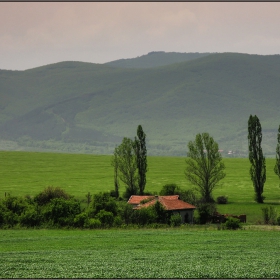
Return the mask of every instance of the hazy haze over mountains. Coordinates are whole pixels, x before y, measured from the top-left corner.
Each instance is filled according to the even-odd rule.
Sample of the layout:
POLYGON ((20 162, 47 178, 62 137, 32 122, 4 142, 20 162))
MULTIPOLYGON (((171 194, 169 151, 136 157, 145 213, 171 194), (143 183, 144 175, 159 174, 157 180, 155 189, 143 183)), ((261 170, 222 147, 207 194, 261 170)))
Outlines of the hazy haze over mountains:
POLYGON ((275 151, 277 130, 280 123, 280 55, 252 55, 236 53, 178 53, 153 52, 133 59, 122 59, 103 64, 99 64, 67 61, 48 65, 23 71, 0 70, 0 149, 21 150, 35 150, 111 154, 116 144, 120 144, 123 137, 134 137, 138 124, 142 125, 147 137, 149 155, 186 155, 188 141, 193 140, 197 133, 209 132, 219 144, 225 155, 230 149, 243 156, 247 153, 247 122, 250 114, 256 114, 260 119, 263 130, 263 149, 265 154, 273 156, 275 151))

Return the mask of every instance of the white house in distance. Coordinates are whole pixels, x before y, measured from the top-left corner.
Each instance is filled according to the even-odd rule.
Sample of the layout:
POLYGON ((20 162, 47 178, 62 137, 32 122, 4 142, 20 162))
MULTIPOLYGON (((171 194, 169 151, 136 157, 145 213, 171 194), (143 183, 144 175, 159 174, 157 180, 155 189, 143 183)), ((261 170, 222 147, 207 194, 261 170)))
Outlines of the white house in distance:
POLYGON ((179 199, 179 195, 161 196, 145 196, 133 195, 129 198, 128 203, 132 205, 134 205, 133 206, 135 210, 152 206, 153 205, 154 205, 158 200, 165 209, 165 210, 170 211, 174 214, 179 213, 181 216, 182 223, 193 223, 193 215, 194 211, 196 208, 195 206, 183 201, 179 199), (145 201, 142 204, 141 201, 145 201))

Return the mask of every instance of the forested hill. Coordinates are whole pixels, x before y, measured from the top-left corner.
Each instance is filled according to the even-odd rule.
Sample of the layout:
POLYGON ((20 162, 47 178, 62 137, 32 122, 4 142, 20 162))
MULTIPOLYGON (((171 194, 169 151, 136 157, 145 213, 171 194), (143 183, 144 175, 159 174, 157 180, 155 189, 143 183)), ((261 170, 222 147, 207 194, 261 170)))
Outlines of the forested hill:
POLYGON ((111 62, 105 63, 106 65, 111 66, 125 68, 151 68, 160 66, 171 65, 169 64, 184 62, 192 60, 209 55, 211 53, 189 53, 165 52, 161 51, 159 52, 151 52, 145 55, 143 55, 139 57, 127 59, 123 59, 117 60, 111 62))
POLYGON ((179 54, 155 52, 129 61, 134 63, 116 65, 117 61, 111 63, 99 64, 76 62, 62 62, 23 71, 14 71, 0 70, 0 149, 56 150, 60 151, 110 154, 124 136, 135 137, 138 124, 141 124, 147 136, 148 154, 163 155, 185 155, 188 141, 193 139, 197 133, 208 132, 219 144, 220 150, 233 150, 244 155, 247 150, 247 122, 250 114, 256 114, 260 119, 263 130, 263 149, 265 154, 274 156, 277 130, 280 123, 280 55, 265 56, 229 53, 201 54, 178 63, 179 54), (169 65, 159 66, 158 57, 163 57, 165 62, 169 61, 169 65), (152 62, 146 63, 148 56, 152 62), (154 63, 155 67, 150 66, 154 63))

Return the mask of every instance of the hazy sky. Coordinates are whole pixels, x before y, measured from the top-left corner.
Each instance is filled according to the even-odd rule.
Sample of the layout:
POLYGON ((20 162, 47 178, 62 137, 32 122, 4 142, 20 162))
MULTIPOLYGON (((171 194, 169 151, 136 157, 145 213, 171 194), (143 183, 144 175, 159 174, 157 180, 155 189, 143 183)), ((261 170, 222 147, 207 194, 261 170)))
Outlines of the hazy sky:
POLYGON ((137 57, 152 51, 181 52, 236 52, 254 54, 280 54, 280 2, 118 2, 18 2, 0 2, 0 69, 22 70, 66 60, 102 63, 123 58, 137 57))

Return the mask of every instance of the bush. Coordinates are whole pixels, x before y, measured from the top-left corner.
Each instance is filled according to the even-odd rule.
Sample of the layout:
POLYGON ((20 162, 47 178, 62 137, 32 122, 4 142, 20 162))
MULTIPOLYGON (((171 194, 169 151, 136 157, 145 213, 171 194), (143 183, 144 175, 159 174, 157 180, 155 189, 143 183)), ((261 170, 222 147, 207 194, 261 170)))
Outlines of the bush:
POLYGON ((179 194, 180 199, 184 201, 193 205, 197 205, 198 201, 198 198, 196 193, 194 189, 188 189, 190 190, 183 191, 182 190, 179 194))
POLYGON ((93 212, 94 215, 99 213, 102 210, 113 213, 113 215, 116 215, 117 213, 117 205, 115 199, 112 197, 111 196, 109 192, 100 192, 99 194, 95 194, 93 200, 92 206, 93 212))
POLYGON ((76 227, 80 227, 80 228, 85 226, 87 224, 89 217, 88 218, 88 213, 84 212, 81 213, 76 215, 74 219, 74 224, 76 227))
POLYGON ((227 204, 228 202, 228 198, 225 196, 221 196, 217 197, 217 203, 220 204, 227 204))
POLYGON ((280 225, 280 215, 277 219, 277 224, 280 225))
POLYGON ((277 215, 277 211, 275 207, 273 206, 268 206, 270 207, 265 207, 261 208, 263 217, 263 220, 264 224, 269 224, 274 225, 278 222, 276 222, 277 215))
POLYGON ((36 207, 30 207, 19 217, 19 221, 21 225, 29 227, 33 227, 41 225, 42 217, 35 208, 36 207))
POLYGON ((93 218, 90 218, 90 219, 86 221, 85 227, 87 227, 91 229, 101 228, 101 221, 97 219, 93 218))
POLYGON ((182 222, 181 217, 181 215, 177 213, 178 214, 173 214, 170 219, 170 225, 173 227, 180 226, 182 222))
POLYGON ((198 220, 200 224, 204 224, 211 221, 211 218, 217 210, 215 203, 211 203, 199 202, 197 207, 198 215, 199 215, 198 220))
POLYGON ((180 187, 175 184, 167 184, 163 186, 159 194, 162 196, 173 195, 179 194, 181 191, 180 187))
POLYGON ((49 203, 52 199, 58 198, 62 198, 66 200, 70 199, 70 195, 67 194, 64 190, 59 187, 53 188, 55 187, 50 186, 46 188, 43 191, 34 197, 34 201, 38 203, 38 205, 45 205, 49 203))
POLYGON ((75 199, 67 200, 66 200, 62 198, 54 198, 56 199, 52 199, 50 203, 48 204, 44 210, 44 217, 46 222, 51 222, 54 224, 61 225, 59 226, 73 225, 75 216, 81 212, 80 207, 80 203, 74 200, 75 199))
POLYGON ((132 219, 134 223, 144 226, 143 225, 154 223, 156 222, 156 215, 154 209, 151 208, 153 207, 146 207, 148 208, 143 208, 135 210, 133 210, 133 215, 132 219))
POLYGON ((239 219, 231 217, 228 217, 227 221, 224 224, 223 222, 223 226, 227 229, 231 230, 235 230, 242 227, 239 219))
POLYGON ((96 217, 99 221, 100 219, 101 224, 104 226, 109 226, 109 227, 113 225, 114 220, 114 216, 112 212, 109 212, 103 209, 96 215, 96 217))

